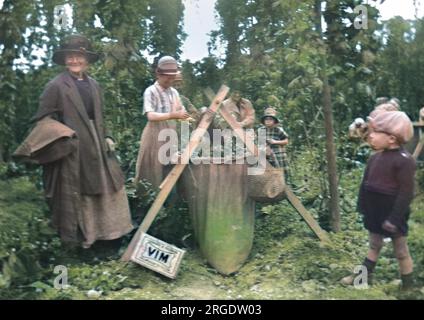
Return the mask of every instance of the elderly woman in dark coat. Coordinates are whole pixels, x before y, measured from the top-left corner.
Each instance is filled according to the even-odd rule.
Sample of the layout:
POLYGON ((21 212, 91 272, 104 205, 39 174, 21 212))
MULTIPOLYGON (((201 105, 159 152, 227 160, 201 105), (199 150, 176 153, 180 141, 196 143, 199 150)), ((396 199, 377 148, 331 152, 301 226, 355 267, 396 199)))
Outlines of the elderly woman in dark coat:
POLYGON ((96 62, 99 56, 92 51, 90 42, 84 37, 80 35, 73 35, 66 38, 60 49, 54 53, 53 60, 57 64, 66 66, 66 70, 48 83, 40 99, 39 109, 34 118, 38 123, 46 119, 53 119, 75 131, 75 137, 77 142, 75 150, 62 159, 44 163, 44 184, 47 200, 53 215, 53 224, 58 230, 63 241, 81 243, 83 247, 89 248, 96 240, 111 240, 119 238, 132 230, 132 226, 128 202, 124 186, 124 177, 114 153, 114 144, 113 140, 106 130, 103 120, 103 111, 104 103, 101 90, 97 82, 86 74, 88 64, 96 62))

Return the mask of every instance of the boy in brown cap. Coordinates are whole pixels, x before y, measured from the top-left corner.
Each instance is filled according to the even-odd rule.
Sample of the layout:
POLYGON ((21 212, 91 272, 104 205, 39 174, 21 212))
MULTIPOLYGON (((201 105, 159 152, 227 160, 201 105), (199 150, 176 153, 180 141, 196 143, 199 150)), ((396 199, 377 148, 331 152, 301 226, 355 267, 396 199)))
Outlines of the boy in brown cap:
MULTIPOLYGON (((407 246, 408 220, 410 213, 410 206, 414 193, 414 187, 415 161, 409 153, 401 146, 413 137, 413 126, 405 112, 395 111, 378 112, 374 117, 369 119, 370 125, 369 144, 377 152, 369 159, 359 192, 358 203, 359 211, 363 216, 364 226, 369 232, 369 249, 368 254, 363 264, 367 272, 366 276, 369 283, 386 236, 391 237, 395 254, 399 264, 403 290, 411 289, 413 285, 413 263, 407 246)), ((351 275, 342 279, 342 283, 352 285, 355 279, 355 275, 351 275)))

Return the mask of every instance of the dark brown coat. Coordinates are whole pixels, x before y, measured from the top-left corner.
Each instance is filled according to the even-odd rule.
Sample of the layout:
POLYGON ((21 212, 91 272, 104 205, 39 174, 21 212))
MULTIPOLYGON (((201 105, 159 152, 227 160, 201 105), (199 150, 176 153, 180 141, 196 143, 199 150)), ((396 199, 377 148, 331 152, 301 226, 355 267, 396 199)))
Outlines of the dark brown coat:
POLYGON ((99 85, 93 79, 88 77, 94 102, 94 128, 91 124, 84 105, 71 75, 67 71, 62 73, 48 83, 40 99, 39 109, 33 120, 38 121, 37 125, 18 150, 16 156, 27 157, 43 165, 43 178, 45 193, 52 215, 52 224, 58 231, 63 241, 70 242, 83 242, 88 246, 98 239, 115 239, 129 232, 132 228, 128 205, 124 188, 124 177, 114 154, 106 151, 107 147, 104 137, 108 136, 103 123, 103 100, 99 85), (63 128, 67 128, 73 133, 72 137, 66 136, 62 138, 63 128), (49 118, 57 120, 67 127, 58 127, 49 118), (93 212, 93 206, 96 202, 100 211, 93 212))
POLYGON ((74 133, 76 132, 57 121, 48 117, 46 117, 38 122, 27 137, 16 150, 12 156, 18 161, 30 162, 42 165, 54 162, 62 159, 77 150, 78 142, 74 133))
MULTIPOLYGON (((49 82, 40 98, 40 103, 38 111, 33 120, 39 120, 48 115, 52 116, 70 128, 74 130, 79 141, 79 159, 80 181, 80 190, 82 194, 92 195, 99 194, 105 189, 98 177, 101 175, 101 167, 97 165, 99 155, 96 150, 94 137, 90 127, 89 118, 73 79, 69 73, 65 71, 49 82)), ((105 139, 101 139, 100 144, 102 156, 105 160, 107 170, 115 191, 120 190, 124 183, 124 176, 117 160, 115 156, 107 152, 107 147, 105 139)), ((92 90, 94 102, 95 124, 96 129, 100 136, 105 138, 110 136, 106 130, 103 121, 103 99, 100 87, 96 81, 90 77, 88 77, 92 90)))
POLYGON ((58 231, 62 240, 72 242, 78 242, 78 231, 79 217, 82 217, 81 200, 79 186, 80 185, 79 174, 78 148, 79 144, 74 131, 61 123, 48 117, 44 117, 42 120, 38 121, 27 137, 14 153, 15 159, 27 162, 32 162, 43 165, 43 182, 46 199, 52 214, 52 224, 58 231))

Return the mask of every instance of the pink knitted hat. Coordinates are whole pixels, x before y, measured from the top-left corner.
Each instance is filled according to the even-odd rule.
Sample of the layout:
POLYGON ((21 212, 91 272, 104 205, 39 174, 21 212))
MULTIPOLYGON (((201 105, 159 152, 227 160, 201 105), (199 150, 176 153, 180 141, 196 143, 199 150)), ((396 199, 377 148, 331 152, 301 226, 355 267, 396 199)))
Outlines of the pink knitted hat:
POLYGON ((399 109, 397 107, 390 103, 383 103, 385 104, 378 105, 370 114, 368 119, 369 121, 369 118, 373 118, 377 116, 377 114, 384 112, 391 111, 399 111, 399 109))
POLYGON ((383 132, 394 136, 398 139, 401 144, 408 142, 413 136, 413 126, 411 121, 407 115, 403 112, 399 111, 388 111, 384 112, 380 112, 375 115, 375 117, 369 119, 372 130, 376 132, 383 132))

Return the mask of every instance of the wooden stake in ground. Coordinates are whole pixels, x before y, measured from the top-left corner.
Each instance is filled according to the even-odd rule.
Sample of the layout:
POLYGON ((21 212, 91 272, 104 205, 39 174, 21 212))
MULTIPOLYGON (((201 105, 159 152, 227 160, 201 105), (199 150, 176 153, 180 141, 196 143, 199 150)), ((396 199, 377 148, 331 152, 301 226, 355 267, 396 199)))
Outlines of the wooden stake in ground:
MULTIPOLYGON (((332 110, 331 99, 331 89, 325 69, 327 68, 327 63, 325 57, 322 66, 323 70, 320 75, 320 77, 323 83, 323 99, 322 97, 324 116, 324 120, 326 136, 326 153, 328 176, 330 195, 330 211, 331 225, 334 232, 340 231, 340 213, 339 200, 338 183, 336 157, 336 147, 334 143, 333 133, 334 135, 332 110)), ((317 42, 322 44, 325 50, 327 51, 328 45, 324 44, 329 41, 329 40, 323 36, 322 27, 322 0, 314 0, 315 22, 315 27, 319 37, 317 42)), ((333 29, 333 33, 338 31, 334 28, 330 28, 327 25, 327 30, 333 29)))
POLYGON ((330 203, 331 225, 334 232, 339 232, 341 228, 340 223, 340 210, 339 203, 338 180, 337 174, 336 149, 334 139, 333 119, 331 101, 331 89, 329 84, 327 75, 323 74, 322 78, 324 83, 323 90, 323 95, 324 117, 326 137, 326 154, 328 173, 328 177, 330 193, 330 203))
MULTIPOLYGON (((328 235, 326 231, 322 229, 313 217, 307 210, 296 196, 288 185, 286 185, 285 190, 286 196, 290 203, 295 209, 302 217, 311 229, 321 241, 326 242, 330 241, 328 235)), ((243 129, 231 115, 224 109, 220 109, 219 112, 224 119, 231 127, 239 138, 243 141, 247 148, 253 155, 258 156, 259 154, 257 147, 251 139, 247 139, 246 135, 243 129)), ((206 89, 205 92, 206 96, 211 100, 213 96, 213 93, 211 89, 206 89)))
MULTIPOLYGON (((142 233, 146 232, 159 212, 172 189, 187 165, 191 156, 201 141, 213 119, 212 116, 205 115, 202 118, 198 126, 191 136, 188 146, 185 149, 181 157, 180 163, 176 164, 165 179, 164 183, 161 184, 161 189, 154 202, 150 208, 125 252, 121 258, 122 261, 129 261, 142 233)), ((219 109, 222 102, 225 98, 229 91, 229 87, 222 85, 217 94, 211 103, 209 110, 216 113, 219 109)))
POLYGON ((420 121, 414 124, 418 129, 419 134, 418 139, 418 143, 412 156, 413 156, 414 159, 417 160, 421 153, 424 147, 424 136, 423 131, 424 125, 424 121, 420 119, 420 121))

